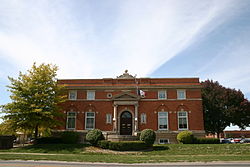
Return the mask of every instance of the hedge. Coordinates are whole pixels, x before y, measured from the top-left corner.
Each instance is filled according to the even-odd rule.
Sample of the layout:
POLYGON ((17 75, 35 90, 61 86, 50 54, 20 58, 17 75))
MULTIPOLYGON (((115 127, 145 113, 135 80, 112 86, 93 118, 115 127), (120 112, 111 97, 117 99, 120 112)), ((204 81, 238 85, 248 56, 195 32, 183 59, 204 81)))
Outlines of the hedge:
POLYGON ((98 146, 101 148, 105 149, 109 149, 109 147, 110 141, 105 140, 101 140, 99 141, 98 142, 98 146))
POLYGON ((0 136, 0 149, 8 149, 13 147, 13 143, 14 137, 12 136, 0 136))
POLYGON ((78 132, 70 131, 65 131, 61 133, 62 143, 67 144, 74 144, 78 143, 79 139, 79 135, 80 136, 78 132))
POLYGON ((145 142, 141 141, 121 141, 117 142, 110 142, 109 144, 109 148, 110 150, 125 151, 134 151, 143 150, 148 148, 148 146, 145 142))
POLYGON ((60 137, 43 137, 39 138, 35 140, 35 144, 55 144, 62 143, 62 138, 60 137))
POLYGON ((220 144, 220 139, 216 138, 194 138, 194 139, 193 143, 196 144, 220 144))
POLYGON ((61 132, 57 133, 57 136, 45 137, 43 137, 36 139, 35 144, 75 144, 79 143, 79 138, 80 136, 78 132, 70 131, 63 131, 65 132, 61 132))

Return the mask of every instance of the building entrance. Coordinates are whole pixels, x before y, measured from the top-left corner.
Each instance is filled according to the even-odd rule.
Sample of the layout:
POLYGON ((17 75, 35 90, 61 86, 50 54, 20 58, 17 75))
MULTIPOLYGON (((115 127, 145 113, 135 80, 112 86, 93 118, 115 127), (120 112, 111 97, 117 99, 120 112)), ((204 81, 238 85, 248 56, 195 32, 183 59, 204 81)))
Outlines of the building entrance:
POLYGON ((132 114, 130 112, 126 111, 125 111, 121 114, 120 119, 120 135, 132 135, 132 114))

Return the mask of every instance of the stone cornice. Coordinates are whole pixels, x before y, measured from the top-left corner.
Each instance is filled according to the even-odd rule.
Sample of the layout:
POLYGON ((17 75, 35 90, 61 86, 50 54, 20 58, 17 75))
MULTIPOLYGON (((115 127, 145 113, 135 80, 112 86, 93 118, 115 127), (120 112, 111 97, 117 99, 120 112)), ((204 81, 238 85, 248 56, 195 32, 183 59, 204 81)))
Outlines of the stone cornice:
MULTIPOLYGON (((73 86, 65 85, 66 88, 70 89, 74 89, 91 90, 103 90, 110 89, 114 90, 123 89, 133 90, 137 88, 134 86, 73 86)), ((200 89, 203 87, 200 85, 156 85, 158 86, 152 85, 148 85, 150 86, 138 86, 139 89, 172 89, 170 88, 177 89, 200 89)))

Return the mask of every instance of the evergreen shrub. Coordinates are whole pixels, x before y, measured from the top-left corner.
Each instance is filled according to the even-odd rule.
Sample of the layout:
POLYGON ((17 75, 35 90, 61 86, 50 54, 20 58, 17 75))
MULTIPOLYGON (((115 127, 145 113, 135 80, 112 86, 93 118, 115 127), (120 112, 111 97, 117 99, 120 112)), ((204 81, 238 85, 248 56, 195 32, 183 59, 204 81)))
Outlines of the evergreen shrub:
POLYGON ((180 132, 177 136, 177 140, 179 143, 188 144, 192 144, 194 141, 195 140, 192 132, 190 131, 184 131, 180 132))
POLYGON ((97 129, 92 129, 94 130, 91 130, 87 133, 86 138, 86 139, 91 145, 96 146, 97 146, 98 142, 98 141, 103 140, 104 140, 104 137, 101 130, 97 129))
POLYGON ((156 137, 156 136, 155 132, 151 129, 145 129, 141 132, 140 136, 140 140, 145 142, 147 145, 152 146, 154 144, 156 137))

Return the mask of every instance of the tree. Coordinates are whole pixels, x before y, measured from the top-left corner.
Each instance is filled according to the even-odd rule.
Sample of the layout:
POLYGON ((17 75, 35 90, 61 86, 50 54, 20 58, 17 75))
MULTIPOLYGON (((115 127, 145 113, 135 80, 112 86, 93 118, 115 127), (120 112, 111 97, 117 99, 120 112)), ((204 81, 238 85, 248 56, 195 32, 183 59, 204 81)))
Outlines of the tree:
POLYGON ((12 123, 10 125, 12 129, 21 129, 34 131, 35 138, 37 138, 39 133, 39 128, 52 128, 60 123, 54 118, 61 116, 60 112, 58 112, 59 108, 58 104, 64 101, 65 97, 63 94, 63 87, 57 85, 56 74, 58 67, 54 65, 48 64, 42 64, 38 66, 34 63, 31 69, 27 71, 27 74, 19 73, 19 77, 16 79, 9 77, 11 83, 8 87, 11 94, 10 99, 11 97, 12 102, 2 106, 3 112, 7 114, 3 117, 5 121, 12 123))
POLYGON ((218 135, 223 132, 224 129, 232 123, 241 127, 242 128, 250 124, 247 118, 249 118, 249 103, 244 97, 243 93, 239 90, 232 89, 224 87, 217 82, 211 80, 207 80, 202 83, 203 87, 202 92, 203 107, 204 117, 205 131, 208 133, 216 134, 218 135))
POLYGON ((248 126, 250 126, 250 103, 249 101, 245 99, 240 105, 240 108, 241 109, 237 110, 231 114, 231 116, 233 120, 233 122, 232 123, 239 126, 241 129, 245 129, 248 126))

